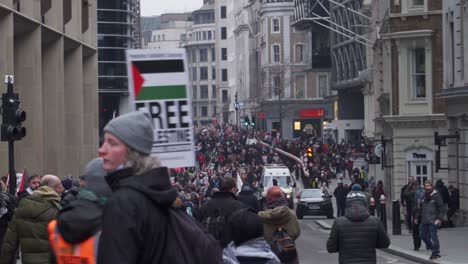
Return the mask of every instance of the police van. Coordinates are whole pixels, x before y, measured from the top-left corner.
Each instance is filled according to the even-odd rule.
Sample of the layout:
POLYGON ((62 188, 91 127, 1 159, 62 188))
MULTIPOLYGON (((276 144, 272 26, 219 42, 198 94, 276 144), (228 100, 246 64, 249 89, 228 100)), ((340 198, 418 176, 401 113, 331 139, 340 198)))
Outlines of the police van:
POLYGON ((292 210, 294 207, 294 196, 295 191, 294 190, 297 186, 295 178, 291 174, 289 169, 285 165, 279 164, 270 164, 264 166, 262 171, 260 184, 261 182, 261 196, 259 195, 263 203, 265 203, 266 197, 267 192, 270 187, 274 185, 274 181, 280 189, 281 188, 286 195, 288 202, 289 206, 292 210))

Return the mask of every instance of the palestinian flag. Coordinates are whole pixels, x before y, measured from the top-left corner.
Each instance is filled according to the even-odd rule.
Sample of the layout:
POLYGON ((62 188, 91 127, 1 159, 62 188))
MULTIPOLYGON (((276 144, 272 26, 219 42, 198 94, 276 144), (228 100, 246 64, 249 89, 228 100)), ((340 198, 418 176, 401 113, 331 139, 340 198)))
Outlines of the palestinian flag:
POLYGON ((158 100, 183 99, 187 98, 186 79, 184 68, 183 60, 153 60, 149 61, 131 61, 131 67, 133 79, 133 90, 136 101, 153 100, 158 100))

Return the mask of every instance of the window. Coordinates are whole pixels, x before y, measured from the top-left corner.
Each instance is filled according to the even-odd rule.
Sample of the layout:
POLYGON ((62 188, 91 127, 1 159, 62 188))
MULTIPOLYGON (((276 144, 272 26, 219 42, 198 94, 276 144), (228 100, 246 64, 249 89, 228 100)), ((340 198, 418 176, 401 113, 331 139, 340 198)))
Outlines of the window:
POLYGON ((226 27, 221 27, 221 39, 223 40, 227 39, 227 31, 226 27))
POLYGON ((413 50, 412 63, 412 81, 413 99, 421 99, 426 97, 426 74, 425 70, 426 66, 425 53, 425 48, 417 48, 413 50))
POLYGON ((424 5, 424 0, 410 0, 411 2, 411 7, 423 7, 424 5))
POLYGON ((214 117, 216 117, 217 113, 217 107, 215 106, 213 106, 213 110, 212 115, 214 117))
POLYGON ((328 79, 327 75, 319 75, 318 78, 318 97, 324 97, 328 95, 327 93, 328 89, 328 79))
POLYGON ((228 74, 227 69, 222 69, 222 81, 225 82, 228 80, 228 74))
POLYGON ((201 109, 201 116, 204 117, 208 116, 208 110, 207 106, 202 106, 201 109))
POLYGON ((195 81, 197 80, 197 67, 193 67, 192 70, 192 80, 195 81))
POLYGON ((212 80, 215 80, 216 78, 216 68, 214 67, 212 67, 212 80))
POLYGON ((216 99, 217 95, 217 89, 216 85, 212 85, 212 98, 215 99, 216 99))
POLYGON ((211 40, 212 38, 212 31, 209 31, 207 32, 208 36, 208 40, 211 40))
POLYGON ((280 46, 279 44, 276 44, 272 45, 272 61, 275 63, 279 63, 280 61, 280 46))
POLYGON ((279 95, 280 83, 280 76, 276 76, 278 75, 274 76, 273 75, 272 86, 272 94, 273 98, 274 96, 278 96, 279 95))
POLYGON ((226 61, 227 59, 227 48, 221 48, 221 60, 226 61))
POLYGON ((207 40, 207 32, 205 31, 202 32, 203 40, 207 40))
POLYGON ((296 63, 302 63, 303 61, 303 51, 304 45, 300 44, 297 44, 295 48, 295 57, 296 63))
POLYGON ((208 78, 208 68, 206 67, 200 67, 200 80, 207 80, 208 78))
POLYGON ((193 99, 197 99, 197 86, 192 86, 192 95, 193 99))
POLYGON ((162 35, 162 40, 165 41, 165 34, 162 35))
POLYGON ((226 6, 221 6, 220 9, 220 17, 223 19, 227 18, 226 17, 226 6))
POLYGON ((272 33, 280 33, 280 20, 278 18, 274 18, 273 20, 272 18, 272 30, 271 28, 272 33))
POLYGON ((193 117, 197 117, 197 107, 193 107, 193 117))
POLYGON ((194 49, 192 52, 192 62, 197 62, 197 53, 196 55, 197 52, 196 51, 198 50, 194 49))
POLYGON ((203 48, 199 50, 200 54, 200 62, 207 62, 208 60, 208 50, 205 48, 203 48))
POLYGON ((228 91, 226 90, 222 90, 222 103, 227 103, 228 101, 228 91))
POLYGON ((162 36, 158 35, 158 41, 161 41, 161 37, 162 36))
POLYGON ((200 99, 208 99, 208 86, 206 85, 201 85, 200 88, 200 99))
POLYGON ((211 55, 212 61, 215 61, 216 59, 215 48, 211 48, 211 55))

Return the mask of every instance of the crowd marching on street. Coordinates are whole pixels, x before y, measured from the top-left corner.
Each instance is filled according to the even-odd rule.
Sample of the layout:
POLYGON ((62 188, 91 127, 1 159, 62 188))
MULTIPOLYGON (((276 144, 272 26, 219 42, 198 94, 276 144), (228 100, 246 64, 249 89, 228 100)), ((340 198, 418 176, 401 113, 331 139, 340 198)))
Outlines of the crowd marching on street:
MULTIPOLYGON (((326 245, 329 252, 339 252, 340 263, 376 263, 375 248, 388 248, 390 241, 379 219, 371 215, 380 212, 377 201, 386 194, 383 183, 368 175, 367 168, 352 163, 358 155, 365 157, 372 149, 366 145, 337 144, 330 138, 325 140, 305 136, 295 140, 285 140, 277 133, 239 129, 231 125, 214 125, 195 128, 197 167, 168 169, 161 166, 159 159, 150 155, 154 134, 150 117, 146 113, 132 112, 111 120, 104 129, 104 140, 99 150, 101 158, 92 159, 85 169, 86 173, 78 178, 67 177, 61 181, 56 175, 30 175, 26 187, 14 197, 7 192, 6 179, 2 179, 2 192, 0 196, 0 264, 10 264, 19 259, 24 263, 187 263, 300 263, 295 242, 302 232, 295 213, 289 206, 284 191, 274 183, 267 190, 264 199, 259 198, 259 190, 265 188, 260 180, 264 164, 285 164, 305 188, 320 188, 327 191, 332 178, 337 178, 338 186, 332 191, 337 203, 337 217, 326 245), (301 160, 303 165, 293 159, 279 155, 274 148, 288 152, 301 160), (345 178, 351 178, 351 185, 342 184, 345 178)), ((415 251, 421 247, 421 240, 433 251, 431 259, 440 258, 440 248, 437 236, 437 226, 450 224, 450 217, 457 205, 457 190, 450 186, 450 194, 441 181, 434 186, 427 180, 423 189, 411 178, 402 191, 401 201, 406 211, 408 227, 413 233, 415 251)))

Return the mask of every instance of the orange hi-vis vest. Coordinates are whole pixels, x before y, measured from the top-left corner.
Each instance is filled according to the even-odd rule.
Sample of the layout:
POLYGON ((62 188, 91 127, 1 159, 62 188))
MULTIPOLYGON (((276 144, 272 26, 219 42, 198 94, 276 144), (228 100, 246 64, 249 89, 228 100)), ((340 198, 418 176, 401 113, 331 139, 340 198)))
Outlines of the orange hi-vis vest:
POLYGON ((66 242, 58 231, 57 224, 57 220, 52 220, 48 225, 49 240, 56 257, 57 264, 96 264, 97 254, 97 249, 99 241, 100 232, 79 244, 75 244, 73 245, 66 242))

